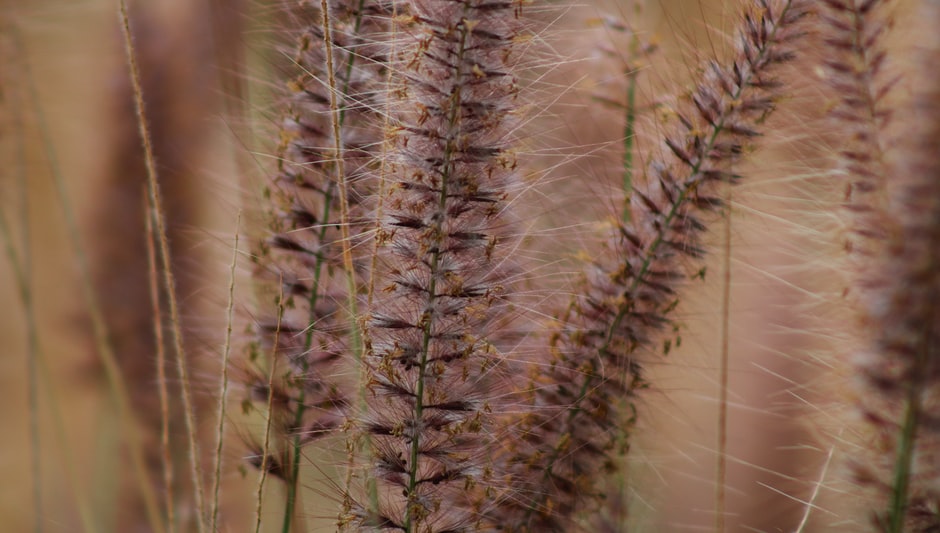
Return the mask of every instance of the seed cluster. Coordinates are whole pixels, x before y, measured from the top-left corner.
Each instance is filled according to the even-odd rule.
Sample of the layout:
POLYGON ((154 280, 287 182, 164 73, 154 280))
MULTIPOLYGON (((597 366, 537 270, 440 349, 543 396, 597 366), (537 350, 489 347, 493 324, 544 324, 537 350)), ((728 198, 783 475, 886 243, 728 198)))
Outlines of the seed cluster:
POLYGON ((517 89, 511 71, 513 41, 519 36, 515 3, 483 0, 424 0, 409 3, 401 31, 410 35, 413 44, 402 51, 401 82, 395 105, 394 150, 389 159, 393 187, 386 201, 379 240, 382 244, 376 299, 368 324, 369 343, 365 359, 369 374, 368 405, 363 424, 370 435, 377 488, 378 509, 360 502, 349 505, 358 527, 395 528, 407 531, 460 531, 474 529, 492 476, 485 451, 493 446, 492 419, 501 356, 487 338, 509 292, 506 283, 508 237, 503 209, 515 178, 515 158, 507 151, 517 89))
MULTIPOLYGON (((331 433, 345 422, 355 380, 351 378, 349 334, 356 321, 346 311, 350 296, 344 270, 339 187, 344 183, 348 191, 349 222, 356 237, 353 246, 364 242, 371 223, 371 197, 377 181, 374 162, 382 144, 382 99, 387 61, 387 45, 382 41, 389 21, 388 5, 380 0, 348 1, 330 3, 332 72, 328 71, 320 4, 304 3, 289 11, 296 19, 298 45, 290 58, 290 70, 298 73, 287 82, 286 112, 280 132, 277 173, 268 192, 275 206, 269 236, 256 255, 257 278, 272 281, 265 297, 276 301, 278 310, 257 325, 259 342, 254 348, 246 376, 254 402, 272 404, 273 433, 293 442, 266 457, 256 456, 255 461, 292 484, 297 481, 291 473, 297 448, 331 433), (341 157, 337 158, 330 95, 335 93, 341 124, 341 157), (266 355, 275 352, 273 363, 266 355)), ((368 276, 368 262, 358 257, 353 264, 358 282, 368 276)))
POLYGON ((676 292, 681 282, 690 276, 689 259, 700 259, 704 253, 699 236, 707 226, 702 216, 722 208, 721 185, 737 181, 730 164, 738 160, 750 140, 759 135, 759 122, 772 110, 779 83, 773 76, 775 68, 794 59, 793 42, 804 33, 802 21, 810 8, 809 2, 796 0, 784 2, 761 1, 755 15, 746 15, 734 62, 728 67, 712 61, 685 106, 676 110, 676 129, 664 137, 664 158, 653 161, 631 195, 631 223, 616 222, 606 250, 587 269, 582 290, 559 320, 560 325, 550 340, 551 365, 538 368, 531 385, 533 406, 522 422, 523 435, 510 463, 515 464, 517 495, 501 508, 497 521, 505 531, 569 531, 573 512, 586 512, 591 501, 598 501, 597 471, 616 467, 610 459, 619 432, 634 419, 631 405, 625 414, 622 403, 644 385, 640 361, 649 355, 654 338, 673 323, 669 315, 678 302, 676 292))

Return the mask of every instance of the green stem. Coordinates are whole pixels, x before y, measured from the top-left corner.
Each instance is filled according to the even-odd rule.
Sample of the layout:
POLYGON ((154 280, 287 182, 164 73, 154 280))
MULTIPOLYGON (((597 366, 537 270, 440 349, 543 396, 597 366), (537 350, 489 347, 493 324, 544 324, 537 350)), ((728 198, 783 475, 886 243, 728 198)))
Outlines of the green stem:
MULTIPOLYGON (((299 475, 301 452, 301 436, 298 432, 294 437, 291 446, 290 474, 286 481, 287 485, 287 495, 282 527, 282 533, 289 533, 291 520, 293 516, 296 503, 297 484, 299 475)), ((309 317, 312 324, 316 319, 316 307, 318 300, 320 284, 325 257, 322 251, 318 249, 315 253, 316 261, 314 267, 314 276, 308 301, 310 312, 309 317)), ((301 426, 306 409, 305 405, 306 391, 305 387, 301 383, 293 427, 297 429, 301 426)), ((333 189, 332 185, 327 189, 324 201, 324 208, 322 220, 327 221, 330 215, 333 189)), ((304 354, 308 353, 313 344, 314 327, 307 327, 304 342, 304 354)), ((307 359, 301 356, 301 376, 306 375, 309 369, 307 359)), ((323 242, 329 225, 324 223, 320 228, 318 242, 323 242)))
MULTIPOLYGON (((408 499, 404 523, 405 533, 412 533, 415 527, 412 506, 418 483, 418 460, 420 445, 420 428, 422 423, 425 377, 434 322, 433 317, 433 309, 440 256, 440 246, 437 242, 432 248, 430 266, 430 280, 428 290, 427 309, 430 309, 423 318, 423 335, 417 386, 415 396, 414 419, 415 429, 411 444, 409 467, 409 480, 407 492, 408 499)), ((454 131, 458 126, 462 103, 461 87, 463 83, 462 62, 469 32, 464 21, 460 26, 461 36, 455 60, 454 82, 448 118, 448 134, 441 165, 442 173, 437 216, 433 227, 432 238, 440 240, 447 211, 448 181, 451 175, 456 136, 454 131)))
MULTIPOLYGON (((623 215, 623 221, 628 224, 631 219, 630 199, 632 194, 634 174, 634 150, 635 138, 637 70, 631 68, 627 75, 626 113, 624 129, 624 137, 623 170, 622 185, 624 194, 623 215)), ((634 32, 631 40, 630 49, 630 60, 634 58, 638 52, 639 44, 639 39, 634 32)))
MULTIPOLYGON (((886 533, 903 533, 909 495, 909 488, 919 424, 923 408, 921 396, 924 389, 924 376, 932 356, 931 349, 932 344, 929 326, 923 333, 906 392, 904 420, 898 442, 898 450, 895 463, 891 498, 887 515, 887 526, 886 533)), ((924 323, 932 324, 932 317, 924 323)))
MULTIPOLYGON (((327 0, 322 0, 321 6, 328 74, 330 82, 330 96, 333 121, 336 164, 339 176, 328 188, 324 208, 323 221, 329 220, 334 185, 340 188, 341 229, 343 233, 343 252, 347 286, 347 303, 349 307, 351 346, 356 361, 361 360, 362 350, 361 334, 356 322, 357 310, 356 300, 358 292, 355 276, 349 252, 348 217, 346 213, 348 204, 345 193, 345 180, 342 168, 342 151, 340 130, 344 124, 347 109, 345 99, 349 89, 352 71, 356 55, 352 53, 348 54, 345 69, 345 77, 340 94, 344 96, 343 105, 337 105, 329 14, 327 0)), ((282 533, 289 533, 296 505, 301 449, 301 437, 298 433, 294 438, 292 445, 291 475, 288 480, 287 495, 282 533)), ((315 311, 322 268, 325 259, 321 251, 317 251, 316 257, 314 281, 310 298, 310 320, 315 320, 315 311)), ((294 427, 299 428, 305 411, 305 389, 301 387, 294 427)), ((360 28, 365 0, 359 0, 354 26, 354 33, 358 34, 360 28)), ((313 338, 313 328, 309 328, 305 337, 304 352, 309 351, 313 338)), ((323 242, 327 226, 320 228, 319 242, 323 242)), ((302 368, 304 375, 308 370, 308 364, 303 360, 302 368)))

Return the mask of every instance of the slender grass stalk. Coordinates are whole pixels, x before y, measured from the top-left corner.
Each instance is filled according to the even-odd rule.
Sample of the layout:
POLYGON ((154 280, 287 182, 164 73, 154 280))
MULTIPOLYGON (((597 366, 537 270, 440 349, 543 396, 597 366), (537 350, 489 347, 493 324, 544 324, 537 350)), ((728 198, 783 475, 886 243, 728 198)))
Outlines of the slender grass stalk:
MULTIPOLYGON (((905 526, 909 504, 911 479, 913 468, 915 443, 918 437, 918 427, 922 423, 923 411, 921 396, 925 387, 924 379, 917 378, 907 385, 907 393, 904 402, 904 417, 898 435, 898 444, 891 488, 891 493, 887 508, 885 529, 887 533, 903 533, 905 526)), ((926 329, 921 349, 913 370, 917 375, 927 370, 931 355, 928 343, 929 329, 926 329)))
MULTIPOLYGON (((92 508, 80 487, 80 478, 76 470, 74 457, 68 444, 70 440, 66 437, 64 421, 59 406, 49 369, 44 359, 41 349, 31 285, 31 275, 25 267, 31 262, 27 255, 32 247, 25 245, 22 264, 14 244, 12 231, 6 222, 4 212, 0 209, 0 238, 4 240, 6 254, 15 276, 21 302, 24 308, 27 327, 29 364, 31 371, 35 371, 35 382, 29 385, 37 387, 30 391, 30 401, 38 411, 39 387, 41 382, 45 382, 57 440, 63 450, 66 473, 75 498, 83 531, 90 533, 98 530, 92 508)), ((29 424, 37 424, 31 430, 37 433, 30 438, 35 438, 37 447, 34 451, 39 455, 38 443, 38 412, 29 424)), ((43 515, 35 515, 34 530, 44 530, 43 515)), ((40 464, 38 459, 33 459, 31 469, 38 469, 40 464)), ((34 497, 41 498, 41 493, 35 494, 34 488, 34 497)), ((43 507, 34 508, 34 513, 43 507)))
MULTIPOLYGON (((23 254, 22 265, 14 244, 12 232, 6 222, 4 214, 0 209, 0 235, 4 242, 9 264, 13 269, 26 319, 27 351, 27 403, 29 410, 29 429, 31 454, 30 461, 30 470, 33 477, 33 509, 34 531, 39 532, 43 531, 43 507, 41 468, 41 435, 39 423, 39 379, 37 361, 39 354, 39 339, 32 290, 32 256, 28 218, 28 203, 24 202, 22 219, 23 229, 23 254)), ((85 504, 80 501, 79 505, 86 531, 90 531, 89 527, 92 522, 85 504)), ((26 182, 22 181, 23 190, 26 191, 26 182)))
MULTIPOLYGON (((288 309, 280 327, 294 333, 281 339, 278 356, 289 360, 292 375, 285 380, 287 417, 275 432, 286 441, 284 478, 287 492, 282 528, 286 533, 297 518, 296 505, 303 447, 336 431, 355 396, 343 382, 342 371, 361 357, 363 345, 358 320, 358 297, 365 284, 365 248, 354 250, 363 237, 354 233, 365 229, 367 206, 363 205, 374 193, 372 154, 381 143, 378 101, 385 60, 384 44, 374 36, 382 34, 388 22, 383 2, 357 0, 349 2, 313 3, 299 7, 301 33, 292 65, 298 73, 288 84, 291 93, 281 134, 277 175, 272 181, 277 194, 274 236, 263 245, 258 261, 264 275, 280 278, 288 309), (305 298, 300 303, 293 296, 305 298)), ((269 326, 261 333, 271 335, 269 326)))
POLYGON ((155 214, 154 223, 159 247, 164 286, 167 296, 183 405, 189 448, 190 470, 195 502, 197 531, 204 533, 206 518, 202 473, 195 417, 188 366, 182 337, 181 322, 176 296, 176 288, 172 270, 171 259, 164 219, 164 211, 158 183, 152 145, 144 103, 139 70, 134 47, 127 8, 126 0, 119 0, 119 14, 134 95, 136 111, 147 173, 150 205, 155 214))
MULTIPOLYGON (((623 136, 621 144, 621 189, 623 193, 623 203, 621 219, 624 223, 629 223, 632 217, 631 200, 637 168, 637 122, 643 111, 638 104, 640 74, 645 70, 645 65, 657 48, 653 42, 642 40, 634 23, 628 24, 615 19, 604 18, 604 27, 619 33, 629 33, 629 38, 625 54, 617 48, 606 51, 606 55, 616 58, 623 69, 626 83, 623 102, 613 101, 600 97, 599 101, 623 113, 623 136)), ((629 472, 629 461, 626 456, 629 449, 629 441, 627 431, 619 431, 614 447, 621 456, 617 459, 618 465, 613 486, 615 493, 607 496, 609 503, 605 506, 609 516, 603 517, 599 514, 595 524, 598 529, 603 528, 608 531, 625 531, 627 519, 629 512, 627 500, 629 472)), ((632 5, 632 15, 639 20, 644 2, 634 1, 632 5)), ((628 399, 622 399, 619 403, 618 409, 625 412, 630 409, 628 399)), ((626 379, 622 374, 619 379, 626 379)))
MULTIPOLYGON (((346 279, 350 350, 355 361, 361 362, 363 347, 362 335, 358 321, 358 306, 357 302, 359 290, 351 247, 349 189, 346 176, 342 130, 347 108, 346 103, 341 108, 338 102, 338 96, 347 96, 356 54, 348 53, 343 88, 338 87, 335 74, 332 29, 328 1, 321 0, 321 8, 323 35, 323 42, 327 76, 327 87, 329 94, 329 104, 333 136, 334 162, 335 174, 334 178, 339 194, 340 221, 343 267, 346 279)), ((299 466, 300 441, 295 446, 293 483, 289 487, 287 506, 282 533, 287 533, 296 489, 296 470, 299 466)), ((359 34, 361 27, 363 10, 366 0, 359 0, 357 13, 353 25, 353 34, 359 34)), ((347 488, 350 480, 347 478, 346 483, 347 488)))
MULTIPOLYGON (((153 225, 154 217, 158 215, 149 208, 145 210, 145 224, 149 287, 152 306, 152 315, 155 343, 158 390, 161 418, 161 430, 160 435, 165 489, 164 496, 166 504, 167 529, 168 533, 173 533, 176 528, 176 517, 173 491, 174 475, 173 463, 170 442, 170 416, 168 382, 166 374, 166 355, 161 304, 160 303, 159 268, 157 264, 155 237, 153 225)), ((148 203, 146 197, 142 201, 148 203)))
MULTIPOLYGON (((39 416, 39 380, 37 364, 38 350, 38 335, 32 293, 33 280, 32 276, 33 268, 27 163, 23 109, 26 99, 21 89, 12 87, 5 83, 0 83, 0 95, 5 101, 4 112, 9 114, 13 131, 17 132, 14 149, 15 169, 20 194, 19 203, 22 209, 19 217, 21 236, 22 266, 13 239, 13 235, 0 209, 0 236, 4 240, 9 263, 13 269, 27 321, 27 403, 29 414, 30 474, 32 479, 33 513, 33 532, 39 533, 43 532, 44 501, 43 496, 41 447, 42 443, 39 416)), ((12 22, 4 15, 0 20, 0 30, 7 36, 15 30, 12 22)), ((13 55, 13 47, 7 38, 0 41, 0 51, 5 57, 13 55)), ((18 68, 11 68, 12 73, 18 68)))
POLYGON ((220 506, 220 500, 222 472, 222 460, 224 447, 225 423, 227 412, 229 377, 229 359, 231 351, 231 339, 233 327, 233 316, 235 295, 236 266, 239 253, 239 235, 241 223, 241 211, 236 216, 232 259, 230 265, 228 295, 228 300, 226 308, 226 331, 222 357, 221 378, 218 405, 217 442, 215 452, 215 460, 213 480, 213 498, 211 513, 210 532, 218 531, 218 518, 220 506))
MULTIPOLYGON (((341 112, 337 98, 338 94, 345 95, 348 90, 348 82, 350 78, 354 55, 350 53, 346 73, 347 86, 340 93, 335 75, 333 52, 333 40, 328 0, 321 0, 323 42, 327 76, 327 88, 329 95, 329 105, 333 134, 334 164, 335 174, 333 178, 339 195, 339 208, 340 212, 339 225, 341 233, 342 259, 346 279, 350 350, 355 360, 360 360, 362 351, 362 341, 357 320, 357 299, 358 291, 355 268, 353 264, 350 236, 349 194, 346 179, 341 130, 345 107, 341 112)), ((300 462, 300 436, 296 436, 294 443, 294 456, 292 464, 293 469, 289 484, 282 533, 289 533, 295 504, 300 462)), ((357 17, 354 28, 358 30, 361 17, 357 17)), ((364 2, 360 1, 359 5, 360 13, 364 2)))
MULTIPOLYGON (((378 173, 377 200, 374 213, 374 234, 379 235, 381 231, 390 170, 389 155, 393 149, 391 140, 386 136, 382 141, 380 154, 378 160, 379 168, 378 173)), ((373 238, 368 280, 366 286, 366 309, 373 309, 376 278, 382 243, 379 238, 373 238)), ((347 446, 349 450, 346 476, 343 490, 343 494, 352 494, 352 477, 356 471, 357 455, 361 450, 351 441, 347 446)), ((388 27, 388 57, 395 57, 398 12, 399 4, 393 3, 391 7, 390 20, 388 27)), ((379 508, 378 495, 378 486, 375 479, 370 477, 366 482, 367 505, 370 510, 377 513, 379 508)), ((367 410, 366 397, 368 391, 365 372, 359 371, 359 411, 367 410)), ((387 97, 382 115, 382 132, 390 131, 393 98, 387 97)), ((384 94, 389 95, 393 94, 394 68, 387 68, 384 83, 384 94)), ((363 448, 368 450, 372 447, 371 438, 367 432, 363 432, 357 439, 361 438, 363 448)), ((371 344, 371 340, 367 337, 368 332, 363 330, 363 348, 371 344)), ((340 523, 345 519, 341 514, 340 523)), ((360 363, 359 368, 364 368, 360 363)))
MULTIPOLYGON (((358 289, 351 248, 349 190, 345 171, 344 148, 341 133, 345 108, 340 109, 337 99, 338 89, 333 63, 333 48, 328 0, 321 0, 321 9, 324 38, 323 39, 328 77, 327 82, 330 98, 331 121, 333 130, 335 169, 335 179, 339 196, 341 242, 342 246, 342 257, 347 285, 347 301, 350 324, 350 336, 351 350, 357 362, 361 357, 362 347, 361 335, 357 321, 357 299, 358 289)), ((347 81, 351 73, 354 55, 350 54, 347 66, 347 81)), ((359 4, 360 11, 365 3, 361 0, 359 4)), ((357 17, 356 21, 357 29, 361 19, 357 17)), ((343 93, 348 90, 348 84, 343 93)))
MULTIPOLYGON (((728 392, 729 378, 728 367, 729 363, 731 276, 732 278, 731 263, 732 214, 728 212, 724 218, 721 256, 723 273, 720 312, 721 319, 719 373, 719 391, 718 406, 715 491, 715 532, 724 533, 726 526, 727 447, 728 431, 728 392)), ((732 192, 729 187, 724 202, 729 209, 732 204, 732 192)))
POLYGON ((91 506, 83 489, 82 478, 78 473, 76 466, 77 462, 71 446, 71 441, 65 429, 65 418, 60 407, 62 405, 58 398, 57 391, 51 372, 43 352, 41 345, 37 345, 36 352, 39 377, 40 384, 45 384, 46 391, 45 396, 48 400, 53 420, 53 425, 56 436, 56 441, 64 456, 64 464, 70 488, 76 502, 83 531, 87 533, 98 532, 100 528, 91 506))
POLYGON ((264 434, 260 457, 259 476, 256 495, 256 512, 255 533, 260 533, 262 521, 262 511, 264 487, 268 472, 274 469, 282 472, 285 465, 273 465, 269 463, 274 460, 271 451, 271 436, 273 423, 276 413, 274 405, 276 392, 275 381, 278 370, 278 359, 274 354, 278 348, 278 343, 281 330, 280 326, 283 315, 284 303, 283 293, 279 295, 277 321, 275 325, 271 362, 268 375, 267 400, 267 408, 264 434))

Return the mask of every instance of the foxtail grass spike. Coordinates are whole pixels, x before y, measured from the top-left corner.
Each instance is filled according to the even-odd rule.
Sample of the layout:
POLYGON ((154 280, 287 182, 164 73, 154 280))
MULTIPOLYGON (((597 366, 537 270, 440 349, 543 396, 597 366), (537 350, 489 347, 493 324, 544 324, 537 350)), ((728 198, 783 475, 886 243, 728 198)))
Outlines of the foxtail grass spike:
MULTIPOLYGON (((940 159, 936 156, 940 140, 940 86, 929 70, 940 60, 940 39, 926 33, 916 60, 920 70, 903 131, 895 147, 896 153, 887 175, 883 238, 877 241, 879 254, 859 272, 863 330, 869 332, 867 346, 857 354, 856 365, 865 385, 858 404, 879 445, 870 450, 871 461, 855 460, 856 478, 879 495, 872 520, 879 531, 923 533, 940 529, 940 493, 936 466, 940 441, 937 420, 937 399, 940 392, 940 194, 940 159)), ((926 1, 921 9, 926 28, 935 28, 940 21, 940 4, 926 1)))
POLYGON ((356 379, 350 377, 357 317, 350 312, 367 280, 369 262, 364 257, 371 247, 364 244, 370 228, 369 203, 376 187, 373 162, 383 140, 382 115, 387 45, 382 41, 389 19, 387 2, 372 0, 353 0, 328 3, 329 14, 322 13, 319 2, 304 2, 284 10, 291 18, 297 43, 286 69, 286 90, 276 173, 265 192, 275 206, 270 217, 270 236, 260 245, 255 260, 257 277, 269 302, 277 292, 284 295, 284 310, 278 327, 270 310, 257 326, 258 343, 251 347, 243 378, 250 390, 249 400, 261 404, 273 397, 275 445, 267 453, 277 453, 278 472, 288 487, 283 529, 288 531, 294 518, 303 447, 334 434, 345 422, 349 406, 355 398, 356 379), (281 369, 271 382, 267 370, 273 363, 257 356, 273 352, 281 369), (344 247, 354 252, 351 266, 343 260, 344 247), (324 31, 323 19, 329 20, 330 28, 324 31), (352 236, 349 241, 342 239, 347 230, 352 236), (341 146, 341 161, 334 155, 341 146))
POLYGON ((825 69, 825 80, 831 88, 833 102, 829 117, 840 127, 840 145, 838 149, 841 170, 845 172, 848 179, 845 192, 846 207, 852 219, 847 247, 853 259, 863 264, 879 252, 874 242, 885 238, 884 212, 886 208, 885 169, 884 152, 886 129, 893 112, 885 102, 897 80, 885 74, 886 53, 882 40, 891 25, 891 19, 885 12, 892 2, 880 0, 824 0, 819 10, 820 32, 826 47, 822 62, 825 69))
POLYGON ((408 532, 474 531, 488 500, 493 474, 486 451, 494 446, 494 417, 502 356, 489 340, 510 290, 507 284, 507 196, 514 188, 516 161, 509 144, 515 113, 514 44, 520 36, 520 3, 473 0, 419 0, 407 3, 408 20, 400 33, 412 36, 411 45, 402 47, 397 99, 393 120, 394 150, 389 156, 391 191, 383 206, 380 258, 374 303, 368 323, 369 337, 365 360, 368 372, 367 407, 359 423, 370 434, 372 459, 370 475, 378 483, 377 508, 355 494, 349 495, 347 524, 358 530, 398 529, 408 532))
POLYGON ((693 275, 705 251, 700 237, 715 213, 724 206, 722 187, 741 178, 729 170, 761 133, 762 122, 773 109, 783 81, 773 77, 777 67, 795 58, 794 43, 805 31, 803 21, 812 3, 802 0, 780 1, 760 1, 743 18, 734 59, 725 65, 713 60, 705 66, 703 76, 688 100, 675 110, 675 126, 663 137, 662 156, 651 161, 643 180, 634 182, 630 223, 615 222, 606 248, 586 270, 580 292, 561 316, 549 342, 549 363, 533 370, 529 412, 521 422, 521 433, 510 461, 515 489, 492 516, 495 531, 559 532, 576 530, 575 516, 590 512, 604 495, 598 492, 597 474, 616 467, 618 432, 630 430, 636 415, 632 405, 623 413, 617 404, 647 386, 642 374, 643 362, 668 351, 669 341, 663 344, 663 332, 677 328, 670 314, 677 304, 682 283, 693 275))

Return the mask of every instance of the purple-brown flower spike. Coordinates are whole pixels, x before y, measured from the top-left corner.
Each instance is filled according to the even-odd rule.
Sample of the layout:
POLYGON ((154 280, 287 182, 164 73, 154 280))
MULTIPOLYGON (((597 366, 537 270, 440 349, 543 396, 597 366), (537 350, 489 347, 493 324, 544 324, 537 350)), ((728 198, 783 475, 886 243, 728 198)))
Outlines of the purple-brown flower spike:
POLYGON ((507 196, 514 186, 516 161, 509 147, 517 91, 512 70, 515 44, 519 35, 520 3, 483 0, 417 0, 408 3, 401 33, 410 36, 413 43, 402 51, 393 127, 395 150, 390 155, 392 190, 385 201, 375 301, 368 324, 370 344, 366 351, 368 407, 361 420, 370 437, 373 465, 369 475, 377 484, 377 506, 354 494, 349 499, 351 525, 363 529, 396 529, 408 532, 472 531, 476 526, 492 476, 487 451, 493 447, 492 399, 498 392, 501 355, 488 340, 507 295, 507 196))
POLYGON ((625 414, 619 405, 646 385, 641 375, 641 362, 662 346, 661 331, 675 326, 669 314, 678 302, 678 291, 685 280, 695 273, 699 259, 705 252, 699 236, 707 227, 705 216, 723 207, 721 188, 739 179, 729 170, 761 130, 763 118, 772 111, 783 84, 772 76, 777 67, 794 59, 793 41, 805 31, 802 22, 812 3, 806 0, 762 0, 744 17, 735 58, 728 66, 713 60, 705 66, 703 77, 685 105, 675 111, 676 125, 664 138, 661 157, 654 159, 633 192, 630 223, 616 221, 607 247, 585 272, 582 289, 562 315, 549 345, 550 362, 533 370, 531 411, 527 414, 511 462, 514 491, 492 515, 493 529, 505 531, 559 532, 576 530, 575 516, 589 512, 603 495, 599 493, 598 473, 615 467, 617 433, 629 431, 635 416, 632 405, 625 414))

